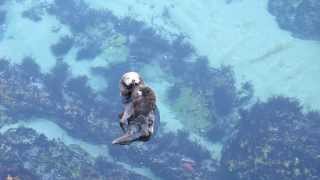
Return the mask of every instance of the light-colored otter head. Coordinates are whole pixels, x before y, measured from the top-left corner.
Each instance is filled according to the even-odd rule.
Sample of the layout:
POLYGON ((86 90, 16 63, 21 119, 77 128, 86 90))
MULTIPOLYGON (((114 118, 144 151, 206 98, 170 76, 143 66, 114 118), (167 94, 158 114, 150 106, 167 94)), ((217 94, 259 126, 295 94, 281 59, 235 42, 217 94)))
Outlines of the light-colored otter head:
POLYGON ((131 95, 130 94, 134 88, 134 87, 139 86, 144 84, 144 83, 140 75, 136 72, 126 72, 122 77, 120 81, 120 95, 125 96, 131 95))
POLYGON ((121 79, 122 79, 123 83, 127 86, 129 86, 133 84, 139 84, 141 80, 140 75, 136 72, 128 72, 124 74, 121 79))

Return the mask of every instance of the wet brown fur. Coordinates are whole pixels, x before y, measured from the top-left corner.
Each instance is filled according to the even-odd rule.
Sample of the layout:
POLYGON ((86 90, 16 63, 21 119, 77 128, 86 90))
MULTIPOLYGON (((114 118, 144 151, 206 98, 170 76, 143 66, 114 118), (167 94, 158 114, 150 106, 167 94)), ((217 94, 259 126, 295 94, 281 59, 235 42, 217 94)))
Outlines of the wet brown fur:
POLYGON ((156 97, 154 91, 149 87, 144 85, 143 79, 140 79, 140 84, 134 84, 128 87, 124 84, 122 80, 120 80, 120 95, 128 101, 124 101, 124 107, 125 107, 123 112, 119 114, 120 122, 120 126, 125 133, 124 135, 114 140, 112 144, 129 144, 134 141, 138 140, 142 141, 146 141, 150 138, 153 133, 154 113, 155 108, 156 110, 156 97))
POLYGON ((139 116, 139 115, 148 116, 149 113, 155 109, 156 101, 156 97, 154 92, 150 87, 146 86, 139 86, 135 88, 132 94, 132 99, 134 114, 133 113, 134 118, 133 119, 139 116))

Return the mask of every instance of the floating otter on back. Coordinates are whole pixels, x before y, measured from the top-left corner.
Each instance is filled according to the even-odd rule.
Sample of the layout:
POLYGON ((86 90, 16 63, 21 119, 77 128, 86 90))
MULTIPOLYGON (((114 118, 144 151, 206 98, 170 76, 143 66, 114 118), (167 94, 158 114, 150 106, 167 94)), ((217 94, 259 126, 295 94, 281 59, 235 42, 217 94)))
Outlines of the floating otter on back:
POLYGON ((119 114, 120 122, 120 126, 125 134, 111 142, 114 144, 130 144, 130 143, 138 140, 142 141, 146 141, 150 139, 154 132, 155 115, 156 103, 156 97, 154 91, 149 87, 144 84, 144 82, 138 73, 134 72, 128 72, 123 75, 120 81, 120 94, 123 98, 124 108, 124 112, 119 114))

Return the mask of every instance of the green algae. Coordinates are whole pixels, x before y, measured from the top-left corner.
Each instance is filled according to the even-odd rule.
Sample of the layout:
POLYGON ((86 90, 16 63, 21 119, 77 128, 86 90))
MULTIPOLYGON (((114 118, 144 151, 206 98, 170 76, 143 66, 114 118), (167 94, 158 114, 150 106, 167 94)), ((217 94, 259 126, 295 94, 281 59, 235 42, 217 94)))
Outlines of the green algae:
POLYGON ((129 49, 126 45, 126 41, 127 41, 126 37, 120 34, 114 34, 114 35, 107 39, 104 45, 105 50, 104 51, 102 55, 104 58, 108 60, 108 62, 112 63, 113 62, 117 62, 117 63, 126 61, 128 57, 129 53, 129 49))
POLYGON ((209 120, 210 116, 210 112, 206 105, 205 97, 198 93, 195 93, 191 88, 187 87, 183 87, 180 92, 181 92, 174 103, 172 105, 173 110, 177 117, 182 123, 185 127, 187 129, 191 131, 196 133, 200 133, 208 130, 210 124, 209 120))

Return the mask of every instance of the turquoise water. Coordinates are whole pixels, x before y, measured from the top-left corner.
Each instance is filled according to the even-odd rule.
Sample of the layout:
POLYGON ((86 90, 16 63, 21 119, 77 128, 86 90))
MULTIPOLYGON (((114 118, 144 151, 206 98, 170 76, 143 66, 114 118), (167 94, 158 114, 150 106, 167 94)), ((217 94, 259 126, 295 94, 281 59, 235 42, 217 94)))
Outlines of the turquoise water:
POLYGON ((9 176, 25 179, 219 179, 316 179, 320 177, 319 167, 320 163, 320 145, 317 140, 320 136, 320 86, 316 79, 320 76, 320 21, 320 4, 313 0, 305 0, 292 2, 268 0, 242 0, 189 1, 120 0, 116 1, 96 0, 0 0, 0 154, 0 175, 2 179, 9 176), (121 134, 117 117, 122 108, 118 84, 122 74, 128 71, 138 71, 148 86, 155 90, 160 117, 159 131, 148 143, 138 142, 125 146, 111 145, 111 141, 121 134))

